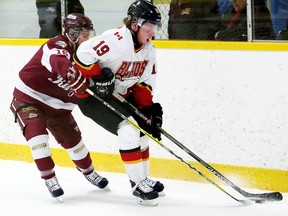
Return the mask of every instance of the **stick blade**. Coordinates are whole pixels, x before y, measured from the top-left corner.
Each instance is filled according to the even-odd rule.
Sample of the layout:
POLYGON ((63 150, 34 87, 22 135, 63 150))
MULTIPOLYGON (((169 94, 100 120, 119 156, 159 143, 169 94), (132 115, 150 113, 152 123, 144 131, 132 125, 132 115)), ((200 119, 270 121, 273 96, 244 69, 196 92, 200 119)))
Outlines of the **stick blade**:
POLYGON ((279 192, 271 192, 269 193, 253 194, 247 194, 247 196, 246 197, 253 201, 257 203, 262 203, 267 201, 272 202, 277 201, 281 201, 283 199, 283 195, 279 192))

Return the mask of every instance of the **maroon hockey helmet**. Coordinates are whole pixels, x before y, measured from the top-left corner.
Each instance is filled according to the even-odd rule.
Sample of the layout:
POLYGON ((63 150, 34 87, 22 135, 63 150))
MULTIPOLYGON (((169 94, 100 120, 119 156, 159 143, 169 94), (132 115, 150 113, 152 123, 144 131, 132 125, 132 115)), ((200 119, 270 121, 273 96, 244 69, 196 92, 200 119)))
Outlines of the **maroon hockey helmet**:
POLYGON ((86 16, 82 14, 78 13, 71 13, 64 19, 63 23, 64 33, 72 36, 77 39, 80 33, 80 32, 84 30, 95 31, 93 27, 93 24, 91 20, 86 16))

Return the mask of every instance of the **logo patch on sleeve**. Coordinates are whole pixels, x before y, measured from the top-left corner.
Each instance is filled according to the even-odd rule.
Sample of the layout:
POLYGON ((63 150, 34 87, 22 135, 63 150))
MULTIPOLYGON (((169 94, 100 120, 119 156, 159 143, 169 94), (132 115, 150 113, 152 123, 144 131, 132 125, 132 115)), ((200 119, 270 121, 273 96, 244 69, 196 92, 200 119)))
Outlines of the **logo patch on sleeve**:
POLYGON ((63 41, 56 41, 55 44, 62 47, 63 48, 64 48, 68 45, 63 41))

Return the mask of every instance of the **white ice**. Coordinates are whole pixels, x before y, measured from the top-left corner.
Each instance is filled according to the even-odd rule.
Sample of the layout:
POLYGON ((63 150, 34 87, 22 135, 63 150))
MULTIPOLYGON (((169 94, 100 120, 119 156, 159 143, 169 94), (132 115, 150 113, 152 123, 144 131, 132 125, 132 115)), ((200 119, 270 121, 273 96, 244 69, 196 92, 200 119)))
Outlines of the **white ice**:
MULTIPOLYGON (((212 216, 216 215, 235 216, 288 216, 288 193, 283 193, 284 199, 278 202, 273 202, 261 204, 253 204, 244 206, 232 199, 220 190, 211 184, 206 184, 173 180, 169 179, 158 179, 165 184, 166 196, 159 198, 159 205, 155 207, 142 206, 136 203, 135 198, 131 195, 129 183, 126 174, 100 172, 98 173, 108 178, 110 182, 110 192, 102 191, 96 188, 87 181, 76 169, 60 167, 58 165, 55 169, 58 179, 65 193, 63 198, 65 202, 61 203, 51 197, 47 189, 36 168, 36 164, 16 161, 0 160, 1 173, 0 177, 1 181, 1 194, 0 198, 1 206, 1 215, 5 216, 16 215, 39 215, 43 216, 60 215, 74 216, 87 215, 96 216, 100 215, 135 216, 155 216, 163 215, 167 216, 174 215, 182 216, 186 215, 193 216, 212 216)), ((265 192, 263 191, 245 189, 250 192, 265 192)), ((229 186, 222 187, 228 190, 229 186)))

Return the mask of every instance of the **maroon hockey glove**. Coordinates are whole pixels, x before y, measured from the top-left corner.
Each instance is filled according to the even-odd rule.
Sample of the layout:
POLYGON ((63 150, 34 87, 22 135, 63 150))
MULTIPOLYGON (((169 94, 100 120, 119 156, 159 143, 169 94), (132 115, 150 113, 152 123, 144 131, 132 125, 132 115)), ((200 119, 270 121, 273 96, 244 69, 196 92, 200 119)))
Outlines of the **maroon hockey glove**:
POLYGON ((73 91, 79 94, 81 94, 85 92, 89 85, 89 80, 83 76, 79 69, 73 66, 69 67, 67 75, 68 83, 71 87, 73 91))
POLYGON ((150 106, 145 107, 141 109, 142 113, 150 120, 147 124, 147 122, 144 124, 139 124, 140 128, 141 127, 149 133, 155 138, 157 138, 160 142, 161 138, 161 132, 158 128, 162 126, 162 118, 163 114, 162 107, 159 103, 155 103, 150 106))

